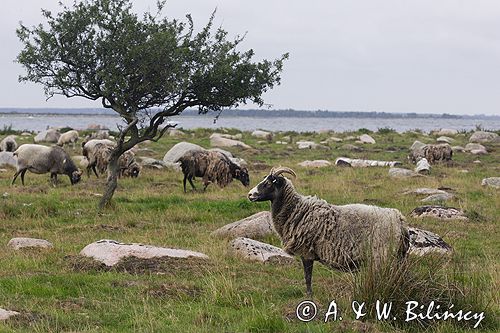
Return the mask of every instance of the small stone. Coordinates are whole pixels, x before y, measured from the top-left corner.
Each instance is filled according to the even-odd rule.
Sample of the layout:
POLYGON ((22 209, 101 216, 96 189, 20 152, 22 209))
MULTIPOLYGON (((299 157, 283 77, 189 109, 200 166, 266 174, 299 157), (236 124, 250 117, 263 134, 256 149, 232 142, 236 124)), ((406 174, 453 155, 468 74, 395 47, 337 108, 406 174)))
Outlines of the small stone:
POLYGON ((267 140, 267 141, 271 141, 273 137, 273 134, 270 132, 265 131, 261 130, 256 130, 251 133, 251 135, 254 137, 267 140))
POLYGON ((19 237, 17 238, 13 238, 8 242, 7 246, 9 246, 16 250, 22 249, 25 248, 43 248, 47 249, 49 248, 53 248, 53 244, 45 240, 41 239, 30 238, 24 237, 19 237))
POLYGON ((458 131, 455 129, 446 129, 443 128, 438 131, 439 132, 434 133, 439 136, 453 136, 458 134, 458 131))
POLYGON ((19 312, 7 310, 0 308, 0 320, 3 321, 9 319, 9 318, 20 314, 19 312))
POLYGON ((470 151, 471 154, 476 155, 485 155, 489 153, 485 150, 481 149, 474 149, 470 151))
POLYGON ((459 152, 465 152, 465 148, 461 146, 452 146, 451 148, 454 153, 459 152))
POLYGON ((426 195, 443 194, 448 192, 441 190, 437 189, 425 188, 418 188, 416 189, 404 192, 403 194, 407 195, 409 194, 422 195, 426 195))
POLYGON ((340 166, 364 167, 388 167, 386 166, 392 167, 397 166, 402 164, 401 162, 395 161, 382 161, 372 160, 356 159, 352 159, 344 157, 340 157, 335 160, 335 165, 340 166))
POLYGON ((357 146, 350 144, 345 144, 340 147, 340 149, 342 149, 351 151, 360 152, 364 149, 357 146))
POLYGON ((484 178, 481 183, 482 186, 487 186, 495 188, 500 188, 500 177, 491 177, 487 178, 484 178))
POLYGON ((426 158, 423 158, 418 161, 416 166, 415 171, 416 172, 420 174, 429 174, 430 172, 431 167, 426 158))
POLYGON ((445 136, 441 136, 437 138, 436 141, 440 143, 446 143, 450 144, 455 141, 453 138, 450 138, 445 136))
POLYGON ((389 176, 395 178, 406 178, 418 176, 419 174, 411 170, 400 168, 391 167, 389 170, 389 176))
POLYGON ((274 228, 273 228, 271 212, 267 211, 262 211, 235 222, 226 225, 212 232, 212 236, 224 238, 228 238, 245 237, 255 239, 261 239, 275 234, 274 228))
POLYGON ((281 249, 277 247, 248 238, 239 237, 230 242, 229 246, 234 255, 239 256, 248 260, 266 263, 293 264, 295 261, 293 257, 281 249))
POLYGON ((416 218, 422 218, 427 217, 439 219, 444 220, 451 220, 455 219, 460 220, 468 220, 467 216, 461 210, 451 207, 446 207, 440 206, 431 205, 427 206, 421 206, 414 209, 409 215, 416 218))
POLYGON ((320 168, 327 167, 331 166, 331 162, 330 162, 326 160, 317 160, 309 161, 311 160, 308 160, 298 163, 299 166, 309 168, 320 168))
POLYGON ((371 136, 367 134, 364 134, 360 136, 359 139, 362 143, 373 144, 377 143, 376 142, 371 136))
POLYGON ((419 229, 412 227, 408 228, 410 238, 410 242, 409 253, 421 256, 431 253, 446 254, 451 252, 452 248, 438 235, 429 231, 419 229))
POLYGON ((212 147, 235 147, 247 149, 253 148, 252 147, 244 143, 244 142, 233 139, 225 138, 219 135, 217 136, 212 135, 210 138, 210 143, 212 147))
POLYGON ((429 196, 421 200, 423 202, 431 202, 446 201, 451 199, 455 196, 451 194, 446 192, 445 193, 435 194, 429 196))

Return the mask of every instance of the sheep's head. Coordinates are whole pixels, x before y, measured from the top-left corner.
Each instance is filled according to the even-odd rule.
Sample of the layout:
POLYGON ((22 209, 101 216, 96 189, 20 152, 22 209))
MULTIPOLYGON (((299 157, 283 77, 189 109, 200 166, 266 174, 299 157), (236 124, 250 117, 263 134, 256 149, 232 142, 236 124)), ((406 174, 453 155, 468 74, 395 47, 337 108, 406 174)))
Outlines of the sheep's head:
POLYGON ((285 167, 278 167, 276 168, 272 168, 269 174, 256 186, 248 193, 248 197, 250 201, 273 201, 280 193, 286 183, 286 179, 281 175, 286 173, 294 177, 295 179, 296 175, 292 169, 285 167))
POLYGON ((71 184, 73 185, 77 183, 81 180, 82 171, 78 169, 78 170, 73 171, 71 175, 71 184))
POLYGON ((131 178, 136 178, 138 177, 141 170, 141 167, 136 163, 132 163, 129 167, 129 174, 131 178))
POLYGON ((239 180, 243 185, 247 187, 250 183, 248 170, 247 169, 243 167, 244 168, 239 168, 235 170, 235 174, 234 177, 239 180))

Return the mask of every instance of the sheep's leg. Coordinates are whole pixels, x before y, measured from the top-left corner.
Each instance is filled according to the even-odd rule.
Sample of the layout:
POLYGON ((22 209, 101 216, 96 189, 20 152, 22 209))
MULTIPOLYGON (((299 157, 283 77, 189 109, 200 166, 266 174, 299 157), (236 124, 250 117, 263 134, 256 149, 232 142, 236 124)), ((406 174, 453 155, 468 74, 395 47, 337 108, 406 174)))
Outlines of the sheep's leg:
MULTIPOLYGON (((21 169, 19 170, 14 174, 13 179, 11 183, 11 185, 14 185, 14 183, 17 178, 22 171, 26 169, 21 169)), ((24 186, 24 183, 23 184, 24 186)))
POLYGON ((25 185, 24 180, 25 173, 27 172, 27 169, 25 169, 21 171, 21 181, 23 186, 25 185))
POLYGON ((197 190, 196 189, 192 180, 192 177, 188 177, 189 182, 192 187, 193 190, 197 190))
POLYGON ((51 173, 51 180, 54 187, 56 187, 57 183, 57 173, 51 173))
POLYGON ((93 171, 97 178, 99 178, 99 176, 96 170, 96 166, 95 165, 91 165, 93 166, 91 167, 93 171))
POLYGON ((184 193, 186 193, 186 186, 187 174, 185 174, 183 180, 183 185, 184 193))
POLYGON ((312 296, 312 283, 311 285, 312 279, 312 275, 314 260, 308 259, 301 257, 304 269, 305 280, 306 284, 306 288, 307 296, 310 297, 312 296))

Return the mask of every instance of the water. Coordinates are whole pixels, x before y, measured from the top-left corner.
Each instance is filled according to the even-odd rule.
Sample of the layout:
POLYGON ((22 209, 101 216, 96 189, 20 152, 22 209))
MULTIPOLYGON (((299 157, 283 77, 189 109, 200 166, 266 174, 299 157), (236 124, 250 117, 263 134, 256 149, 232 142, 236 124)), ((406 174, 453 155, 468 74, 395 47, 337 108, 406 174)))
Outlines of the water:
MULTIPOLYGON (((446 128, 461 130, 474 130, 478 124, 488 130, 500 130, 500 119, 492 120, 476 119, 472 118, 462 119, 420 118, 397 118, 393 119, 375 118, 343 118, 293 117, 238 117, 222 115, 214 125, 213 116, 180 116, 169 118, 169 120, 178 123, 177 128, 191 129, 196 128, 206 128, 215 129, 223 127, 249 131, 260 129, 272 131, 294 131, 301 132, 325 130, 332 130, 336 132, 352 131, 365 128, 375 131, 379 129, 388 127, 400 132, 416 129, 428 132, 435 129, 446 128)), ((46 115, 0 114, 0 129, 11 124, 14 130, 40 131, 50 127, 69 127, 77 129, 85 129, 91 124, 103 125, 113 130, 117 130, 117 124, 121 124, 121 120, 118 116, 98 115, 46 115)))

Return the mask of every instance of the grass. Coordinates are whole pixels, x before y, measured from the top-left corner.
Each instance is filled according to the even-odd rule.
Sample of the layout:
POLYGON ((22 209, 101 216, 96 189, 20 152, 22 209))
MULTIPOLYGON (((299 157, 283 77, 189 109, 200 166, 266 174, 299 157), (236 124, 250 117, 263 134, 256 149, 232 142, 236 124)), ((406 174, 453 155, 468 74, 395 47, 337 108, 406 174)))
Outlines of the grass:
MULTIPOLYGON (((480 330, 494 332, 499 330, 499 269, 500 247, 499 236, 500 198, 498 190, 481 187, 481 179, 499 175, 500 146, 487 146, 491 154, 477 157, 464 153, 456 153, 453 165, 436 165, 430 176, 396 181, 388 177, 386 168, 353 169, 332 167, 312 170, 301 168, 295 164, 304 160, 325 159, 332 161, 341 156, 385 160, 400 160, 407 168, 406 154, 413 141, 433 142, 436 138, 418 132, 401 134, 386 128, 370 134, 378 143, 364 146, 360 153, 341 149, 346 142, 330 143, 331 150, 297 150, 295 144, 283 145, 273 143, 288 135, 295 141, 305 139, 320 142, 332 135, 338 137, 359 136, 364 130, 352 133, 281 133, 271 142, 260 143, 244 131, 242 140, 256 149, 246 151, 232 150, 234 154, 250 162, 251 187, 257 184, 273 165, 291 166, 298 173, 295 186, 302 194, 314 194, 334 204, 364 203, 397 208, 406 216, 420 203, 420 197, 403 195, 404 190, 420 187, 451 187, 457 196, 447 204, 465 210, 470 222, 408 219, 408 224, 440 234, 455 250, 452 258, 413 258, 407 267, 389 266, 383 272, 363 271, 353 275, 330 270, 316 263, 313 278, 314 300, 323 314, 331 300, 336 300, 345 316, 344 320, 325 323, 319 319, 304 323, 297 320, 294 307, 306 298, 301 263, 290 266, 263 265, 241 261, 228 255, 227 241, 215 239, 209 233, 223 225, 269 208, 269 203, 252 203, 246 200, 247 189, 235 182, 223 190, 210 185, 206 192, 182 193, 182 175, 171 170, 145 170, 138 179, 121 179, 111 207, 99 214, 96 208, 105 180, 85 177, 79 185, 71 186, 65 176, 57 189, 50 186, 48 175, 26 174, 26 187, 9 185, 14 170, 0 173, 0 266, 0 308, 22 312, 21 316, 0 324, 0 331, 31 332, 77 331, 82 332, 355 332, 466 332, 471 328, 463 323, 436 321, 425 324, 378 321, 370 317, 355 321, 349 306, 354 299, 371 303, 378 297, 400 304, 414 298, 424 301, 456 302, 455 308, 484 310, 486 315, 480 330), (205 253, 211 258, 209 262, 155 262, 146 267, 140 260, 128 261, 111 270, 81 259, 77 253, 88 244, 102 238, 189 249, 205 253), (54 244, 54 249, 41 251, 15 251, 5 246, 10 238, 22 236, 47 239, 54 244), (270 168, 252 167, 256 161, 270 168), (481 164, 472 163, 479 158, 481 164)), ((184 140, 208 147, 210 131, 203 128, 187 132, 185 139, 166 137, 157 142, 142 146, 153 150, 150 156, 160 159, 175 143, 184 140)), ((461 133, 456 136, 457 144, 464 146, 470 133, 461 133)), ((32 142, 32 137, 20 137, 18 143, 32 142)), ((265 240, 279 247, 277 236, 265 240)), ((72 155, 80 155, 80 151, 69 148, 72 155)))

